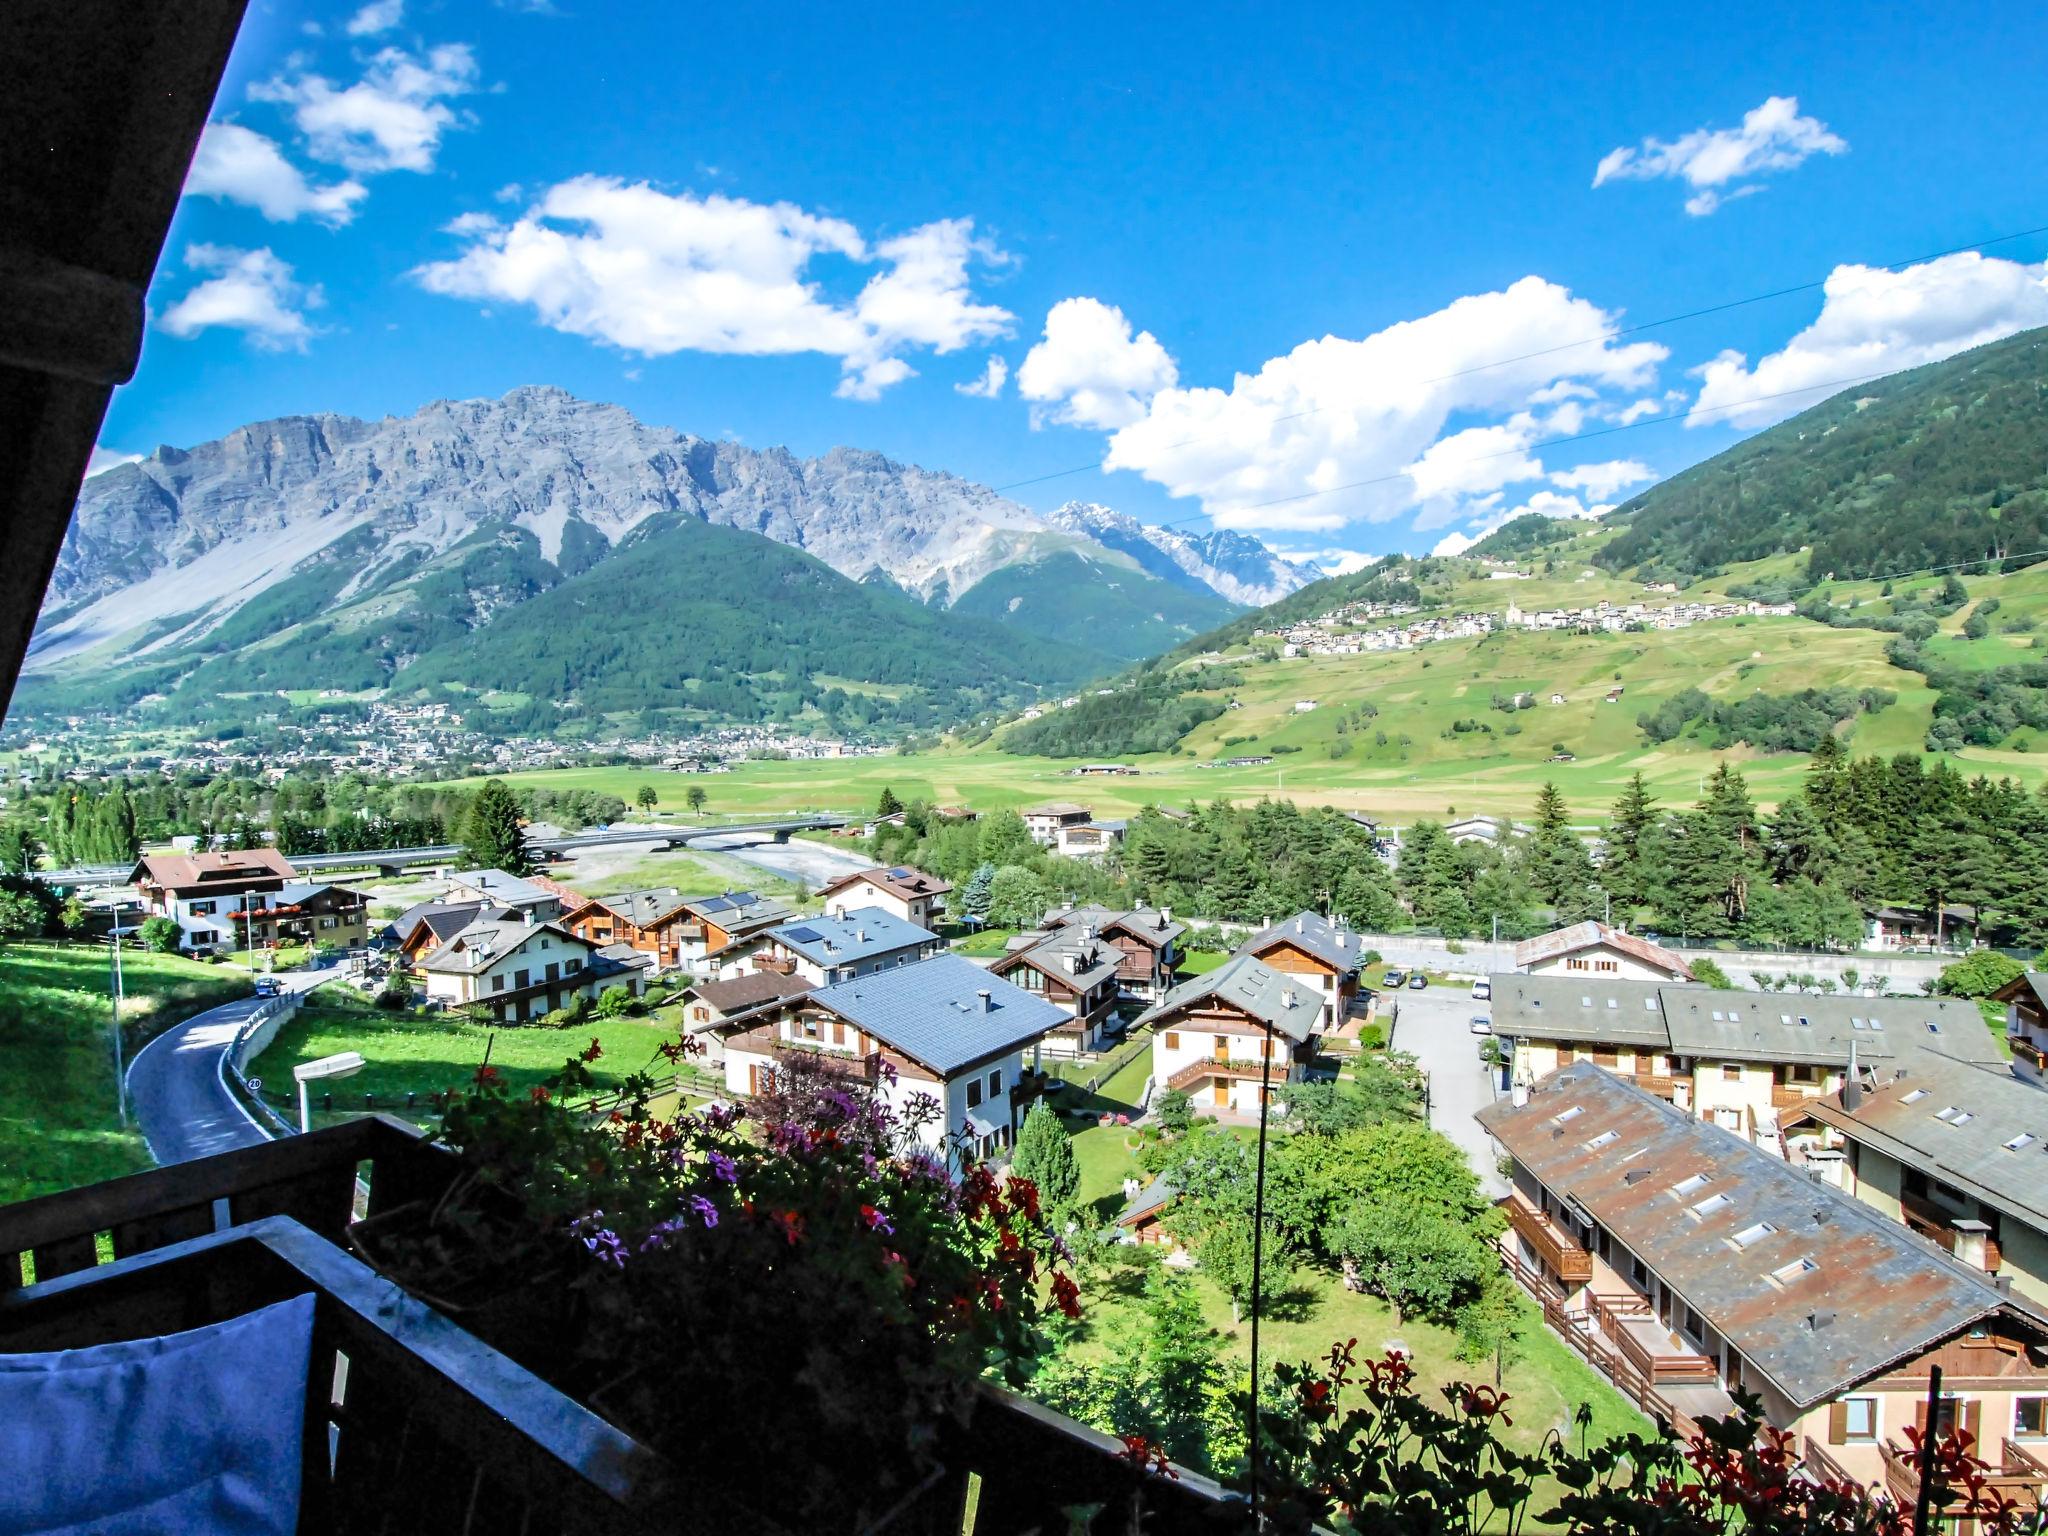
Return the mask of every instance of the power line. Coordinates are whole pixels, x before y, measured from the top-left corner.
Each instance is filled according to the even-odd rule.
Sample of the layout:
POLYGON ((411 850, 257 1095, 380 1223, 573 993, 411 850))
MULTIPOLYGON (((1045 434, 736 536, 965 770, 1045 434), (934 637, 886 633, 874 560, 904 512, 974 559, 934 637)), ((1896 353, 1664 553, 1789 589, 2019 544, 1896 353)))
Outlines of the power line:
MULTIPOLYGON (((1443 382, 1591 345, 1602 344, 1675 324, 1821 288, 1827 280, 1825 276, 1800 283, 1713 304, 1624 327, 1610 328, 1596 335, 1412 381, 1417 386, 1443 382)), ((1875 266, 1871 270, 1892 271, 1970 251, 1975 251, 2048 233, 2046 224, 1875 266)), ((998 494, 1109 467, 1106 454, 1093 461, 990 487, 998 494)), ((1272 426, 1318 414, 1334 407, 1318 406, 1272 418, 1272 426)), ((1165 451, 1191 446, 1202 439, 1192 438, 1166 445, 1165 451)), ((1157 527, 1172 527, 1202 519, 1199 515, 1157 527)), ((1558 442, 1577 441, 1577 436, 1554 440, 1558 442)), ((1643 424, 1671 417, 1645 419, 1643 424)))

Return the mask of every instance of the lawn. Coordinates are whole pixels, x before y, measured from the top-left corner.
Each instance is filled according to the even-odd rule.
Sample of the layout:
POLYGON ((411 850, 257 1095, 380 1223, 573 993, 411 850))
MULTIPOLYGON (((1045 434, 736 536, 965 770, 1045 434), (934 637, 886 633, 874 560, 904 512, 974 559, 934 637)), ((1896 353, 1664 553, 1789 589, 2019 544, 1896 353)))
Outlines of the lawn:
MULTIPOLYGON (((107 954, 101 949, 10 944, 0 959, 0 1130, 0 1204, 99 1181, 151 1166, 139 1132, 119 1126, 109 1025, 110 995, 107 954)), ((193 1013, 249 994, 248 976, 180 957, 137 952, 123 955, 124 1033, 130 1053, 146 1039, 193 1013)))
MULTIPOLYGON (((519 1094, 560 1069, 565 1058, 586 1048, 595 1036, 605 1052, 591 1067, 600 1082, 613 1087, 654 1062, 658 1045, 674 1036, 673 1014, 591 1021, 569 1029, 478 1024, 450 1017, 387 1013, 339 994, 318 1004, 304 1006, 250 1066, 250 1075, 262 1078, 270 1102, 296 1113, 292 1068, 299 1063, 350 1050, 361 1052, 368 1064, 359 1075, 335 1084, 333 1119, 362 1112, 364 1093, 375 1095, 378 1108, 430 1125, 434 1118, 427 1096, 466 1083, 489 1053, 489 1060, 519 1094), (410 1111, 404 1103, 407 1093, 417 1096, 410 1111)), ((315 1123, 325 1122, 315 1096, 315 1123)))
POLYGON ((1190 978, 1208 973, 1220 967, 1230 959, 1230 953, 1223 951, 1192 949, 1183 954, 1177 966, 1177 974, 1182 978, 1190 978))
POLYGON ((1008 943, 1020 930, 1009 928, 984 928, 972 935, 954 940, 950 946, 953 953, 973 957, 996 957, 1005 954, 1008 943))

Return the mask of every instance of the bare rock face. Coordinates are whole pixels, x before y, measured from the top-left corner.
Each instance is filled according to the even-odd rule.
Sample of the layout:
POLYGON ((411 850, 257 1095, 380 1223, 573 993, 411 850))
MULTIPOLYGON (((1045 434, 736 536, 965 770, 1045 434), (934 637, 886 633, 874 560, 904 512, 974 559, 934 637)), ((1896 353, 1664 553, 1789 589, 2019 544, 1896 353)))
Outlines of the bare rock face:
POLYGON ((848 447, 809 460, 643 424, 622 407, 582 401, 555 387, 526 387, 495 400, 437 401, 408 417, 369 422, 332 414, 258 422, 186 451, 168 447, 86 481, 50 586, 28 666, 35 671, 109 641, 156 647, 218 626, 252 600, 295 578, 323 580, 324 603, 352 604, 476 541, 530 534, 543 561, 569 576, 612 556, 631 532, 651 518, 685 516, 749 531, 805 551, 856 581, 880 575, 922 600, 951 602, 993 571, 1051 548, 1101 545, 1136 557, 1145 571, 1240 604, 1266 602, 1313 578, 1239 533, 1186 537, 1095 506, 1042 517, 980 485, 848 447))

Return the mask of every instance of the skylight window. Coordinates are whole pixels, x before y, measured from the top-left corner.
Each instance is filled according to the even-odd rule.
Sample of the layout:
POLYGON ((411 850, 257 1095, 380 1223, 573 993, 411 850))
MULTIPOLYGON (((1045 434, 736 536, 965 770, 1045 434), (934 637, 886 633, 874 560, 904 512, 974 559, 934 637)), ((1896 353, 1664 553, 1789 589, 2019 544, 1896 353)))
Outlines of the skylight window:
POLYGON ((1606 1007, 1610 1009, 1614 1009, 1618 1008, 1618 1000, 1611 997, 1606 1000, 1606 1007))
POLYGON ((1865 1030, 1867 1026, 1864 1020, 1859 1017, 1852 1017, 1852 1028, 1857 1031, 1865 1030))
POLYGON ((1934 1113, 1934 1118, 1945 1123, 1959 1123, 1957 1118, 1964 1113, 1952 1104, 1934 1113))
POLYGON ((1758 1222, 1734 1235, 1733 1241, 1740 1247, 1746 1249, 1778 1230, 1769 1222, 1758 1222))
POLYGON ((1905 1104, 1915 1104, 1929 1096, 1929 1090, 1922 1088, 1914 1088, 1902 1097, 1901 1102, 1905 1104))
POLYGON ((1715 1193, 1690 1207, 1690 1213, 1696 1217, 1704 1218, 1727 1208, 1733 1203, 1731 1197, 1725 1193, 1715 1193))
POLYGON ((1724 1021, 1724 1014, 1722 1010, 1717 1009, 1712 1011, 1712 1018, 1716 1021, 1724 1021))
POLYGON ((1581 1000, 1582 1007, 1592 1007, 1592 998, 1588 995, 1582 995, 1581 1000))
POLYGON ((1809 1016, 1800 1015, 1797 1021, 1801 1027, 1810 1027, 1811 1023, 1809 1016))
POLYGON ((1771 1278, 1781 1283, 1788 1283, 1816 1270, 1817 1266, 1812 1260, 1802 1257, 1772 1271, 1771 1278))
POLYGON ((1553 1117, 1553 1123, 1561 1126, 1576 1118, 1584 1112, 1582 1106, 1572 1106, 1553 1117))
POLYGON ((1781 1024, 1789 1025, 1793 1022, 1791 1014, 1781 1014, 1781 1024))
POLYGON ((1612 1130, 1606 1130, 1585 1143, 1587 1150, 1596 1150, 1612 1144, 1619 1139, 1618 1133, 1612 1130))
POLYGON ((1687 1177, 1672 1187, 1672 1192, 1675 1196, 1684 1197, 1696 1192, 1710 1183, 1710 1176, 1705 1174, 1696 1174, 1687 1177))
POLYGON ((2006 1140, 2002 1145, 2008 1150, 2018 1151, 2033 1143, 2038 1139, 2031 1133, 2022 1132, 2006 1140))

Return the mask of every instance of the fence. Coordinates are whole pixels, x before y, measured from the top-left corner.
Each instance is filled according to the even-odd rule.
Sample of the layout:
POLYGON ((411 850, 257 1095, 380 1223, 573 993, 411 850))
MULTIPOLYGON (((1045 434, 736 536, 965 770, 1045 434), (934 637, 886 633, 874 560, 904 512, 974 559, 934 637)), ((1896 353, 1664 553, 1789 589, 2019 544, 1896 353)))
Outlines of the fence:
POLYGON ((260 1081, 247 1076, 248 1064, 273 1042, 280 1028, 295 1015, 304 994, 285 993, 266 1000, 251 1012, 227 1050, 223 1065, 224 1076, 232 1078, 231 1092, 239 1088, 241 1097, 267 1117, 276 1129, 288 1134, 299 1129, 289 1113, 291 1105, 287 1099, 286 1112, 282 1113, 261 1092, 260 1081))

